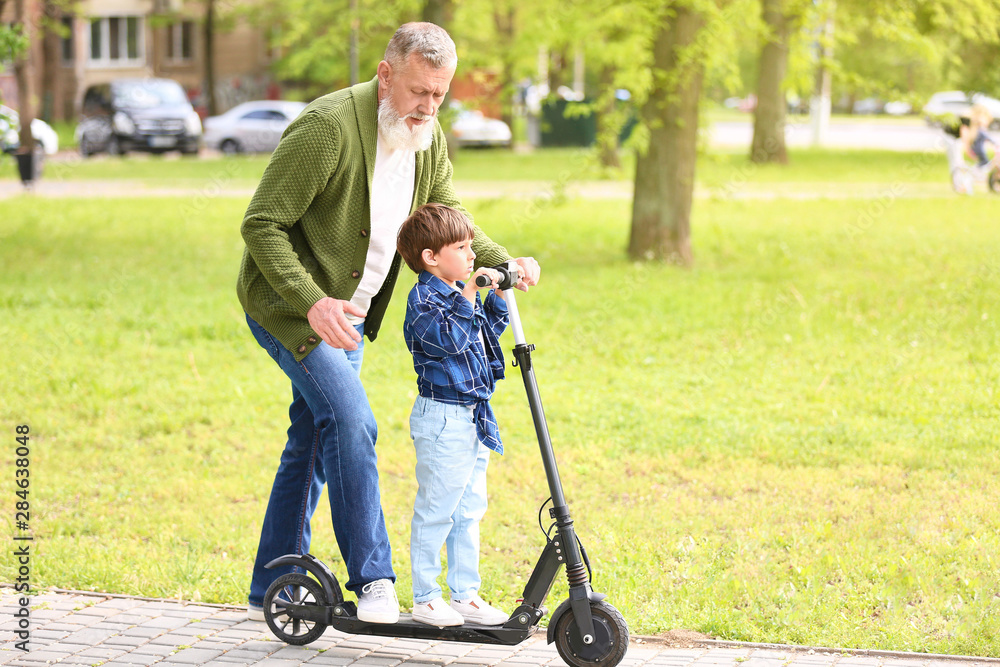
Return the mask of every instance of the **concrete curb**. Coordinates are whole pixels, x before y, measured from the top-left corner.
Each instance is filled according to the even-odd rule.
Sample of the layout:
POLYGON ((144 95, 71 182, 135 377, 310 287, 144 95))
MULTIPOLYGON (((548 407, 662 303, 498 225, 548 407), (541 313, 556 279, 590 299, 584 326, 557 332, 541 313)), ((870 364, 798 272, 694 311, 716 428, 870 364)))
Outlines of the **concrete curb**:
MULTIPOLYGON (((821 654, 915 660, 953 661, 958 662, 1000 664, 1000 658, 912 652, 872 649, 834 648, 828 647, 746 642, 723 640, 699 640, 691 642, 692 646, 711 648, 741 648, 757 650, 769 650, 792 651, 800 653, 821 654)), ((642 644, 646 643, 664 645, 671 645, 661 638, 637 636, 631 639, 640 639, 642 644)))

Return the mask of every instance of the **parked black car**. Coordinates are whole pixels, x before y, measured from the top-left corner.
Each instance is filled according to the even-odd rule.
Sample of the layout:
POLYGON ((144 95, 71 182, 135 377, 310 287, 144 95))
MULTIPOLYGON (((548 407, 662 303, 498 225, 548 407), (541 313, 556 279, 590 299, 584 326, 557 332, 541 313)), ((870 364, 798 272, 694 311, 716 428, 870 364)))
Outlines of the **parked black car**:
POLYGON ((198 153, 202 132, 201 122, 179 83, 169 79, 145 78, 141 79, 122 79, 89 87, 84 94, 82 117, 76 132, 81 154, 85 156, 100 152, 120 154, 130 151, 145 151, 159 153, 174 150, 187 154, 198 153))

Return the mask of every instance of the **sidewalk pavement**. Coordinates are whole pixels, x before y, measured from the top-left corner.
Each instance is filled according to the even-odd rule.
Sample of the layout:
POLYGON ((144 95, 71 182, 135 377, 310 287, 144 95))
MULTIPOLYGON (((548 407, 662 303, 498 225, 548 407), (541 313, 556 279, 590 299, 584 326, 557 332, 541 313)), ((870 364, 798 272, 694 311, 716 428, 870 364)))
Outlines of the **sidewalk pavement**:
MULTIPOLYGON (((345 635, 330 629, 318 640, 304 647, 289 646, 271 636, 264 623, 246 621, 246 608, 58 590, 35 594, 29 599, 30 635, 27 653, 18 649, 19 600, 12 588, 0 588, 0 665, 35 667, 46 664, 123 666, 191 667, 195 665, 278 667, 318 666, 427 667, 436 665, 530 667, 563 665, 553 645, 546 645, 543 630, 516 647, 345 635)), ((653 638, 634 638, 621 665, 627 667, 964 667, 1000 665, 1000 659, 944 656, 872 651, 843 651, 703 640, 679 648, 653 638)))
MULTIPOLYGON (((0 179, 0 200, 28 197, 47 199, 72 198, 124 198, 160 197, 193 200, 220 197, 234 197, 249 200, 255 190, 255 185, 239 184, 219 184, 211 180, 195 185, 159 185, 154 182, 138 180, 56 180, 42 178, 27 192, 19 181, 0 179)), ((697 186, 693 195, 697 198, 714 198, 756 201, 760 200, 791 199, 801 201, 855 199, 880 199, 890 194, 894 198, 918 199, 953 196, 951 185, 945 181, 933 184, 919 183, 872 183, 864 184, 818 183, 805 188, 800 184, 789 186, 778 184, 750 184, 735 170, 730 181, 715 187, 697 186)), ((546 201, 557 201, 563 198, 594 200, 632 200, 634 186, 631 181, 582 181, 554 179, 550 181, 454 181, 456 191, 463 200, 490 199, 522 200, 539 204, 546 201)))

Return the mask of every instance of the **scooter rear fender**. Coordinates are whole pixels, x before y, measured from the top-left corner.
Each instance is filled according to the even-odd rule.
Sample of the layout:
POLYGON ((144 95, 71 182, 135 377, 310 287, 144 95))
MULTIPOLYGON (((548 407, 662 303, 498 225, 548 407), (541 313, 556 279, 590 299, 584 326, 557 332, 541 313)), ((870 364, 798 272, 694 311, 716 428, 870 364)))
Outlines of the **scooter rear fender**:
POLYGON ((311 574, 319 581, 327 595, 326 603, 332 606, 343 603, 343 596, 341 588, 334 574, 324 563, 312 555, 288 554, 275 559, 264 565, 269 569, 285 565, 297 566, 304 569, 311 574))

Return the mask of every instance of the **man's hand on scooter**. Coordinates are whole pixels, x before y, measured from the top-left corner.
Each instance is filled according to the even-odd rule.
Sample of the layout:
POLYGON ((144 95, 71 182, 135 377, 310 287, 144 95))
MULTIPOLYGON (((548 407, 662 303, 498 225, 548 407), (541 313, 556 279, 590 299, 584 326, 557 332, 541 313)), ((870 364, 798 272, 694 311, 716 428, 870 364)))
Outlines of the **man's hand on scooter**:
POLYGON ((540 275, 540 267, 537 261, 532 257, 523 257, 513 260, 519 265, 521 279, 515 287, 527 293, 529 287, 537 285, 540 275))

